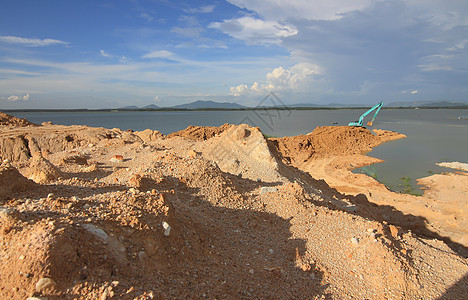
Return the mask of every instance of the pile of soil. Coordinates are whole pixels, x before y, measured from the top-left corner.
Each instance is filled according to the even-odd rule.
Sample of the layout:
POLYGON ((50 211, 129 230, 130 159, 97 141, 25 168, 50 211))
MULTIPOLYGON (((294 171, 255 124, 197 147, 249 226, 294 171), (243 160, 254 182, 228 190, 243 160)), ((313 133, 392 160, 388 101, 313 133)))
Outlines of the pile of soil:
POLYGON ((9 196, 18 192, 34 190, 37 186, 33 181, 29 180, 18 172, 19 171, 8 163, 2 163, 0 166, 0 199, 4 199, 9 198, 9 196))
POLYGON ((168 135, 168 138, 176 137, 177 136, 182 137, 193 140, 206 140, 218 135, 230 127, 232 126, 228 124, 225 124, 219 127, 205 126, 194 126, 192 125, 183 130, 172 133, 168 135))
MULTIPOLYGON (((31 153, 39 152, 63 176, 50 178, 47 183, 34 183, 20 175, 30 172, 31 157, 12 162, 0 175, 3 189, 8 186, 4 182, 20 182, 31 187, 6 190, 7 196, 0 199, 0 299, 24 299, 28 297, 46 297, 50 299, 104 299, 229 298, 336 299, 366 298, 371 299, 466 298, 468 261, 439 238, 428 238, 389 221, 369 209, 376 204, 369 203, 364 195, 342 194, 307 172, 284 162, 281 158, 292 154, 292 150, 321 152, 326 139, 306 136, 311 145, 281 145, 279 140, 266 140, 258 129, 245 125, 226 125, 216 130, 191 127, 185 135, 164 136, 155 131, 138 132, 80 126, 48 125, 23 131, 17 128, 2 128, 0 132, 0 152, 7 156, 18 147, 5 148, 6 140, 26 140, 31 153), (53 134, 56 142, 48 138, 53 134)), ((348 140, 354 145, 368 145, 369 132, 342 131, 342 136, 330 129, 337 140, 348 140)))
POLYGON ((306 135, 292 136, 294 137, 273 138, 269 139, 283 158, 291 162, 293 161, 299 164, 311 158, 316 158, 367 153, 380 144, 387 141, 405 137, 404 135, 389 131, 377 130, 375 135, 364 127, 339 126, 326 126, 322 127, 318 127, 312 132, 306 135))
POLYGON ((0 126, 15 126, 19 127, 38 126, 35 124, 30 122, 25 119, 19 118, 0 112, 0 126))

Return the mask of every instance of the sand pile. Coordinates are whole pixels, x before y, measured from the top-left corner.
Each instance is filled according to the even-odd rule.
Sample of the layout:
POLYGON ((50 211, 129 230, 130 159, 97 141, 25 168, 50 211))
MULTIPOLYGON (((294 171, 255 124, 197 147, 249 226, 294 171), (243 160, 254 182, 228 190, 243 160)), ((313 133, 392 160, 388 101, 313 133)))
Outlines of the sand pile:
POLYGON ((37 125, 30 122, 25 119, 18 118, 4 113, 2 112, 0 112, 0 126, 5 126, 20 127, 37 126, 37 125))
POLYGON ((43 157, 41 153, 38 152, 31 158, 28 170, 26 171, 27 177, 37 183, 48 183, 56 180, 59 178, 64 176, 53 164, 43 157))
POLYGON ((12 166, 8 163, 2 163, 0 166, 0 200, 11 197, 19 192, 27 191, 36 188, 34 182, 29 180, 19 173, 17 169, 12 166))
POLYGON ((176 137, 177 136, 193 140, 206 140, 220 134, 232 125, 225 124, 219 127, 205 126, 194 126, 192 125, 183 130, 169 134, 168 138, 176 137))
POLYGON ((271 153, 266 140, 259 128, 243 124, 227 128, 223 126, 225 130, 218 135, 194 147, 205 158, 216 163, 222 171, 245 178, 267 182, 273 182, 284 181, 283 176, 280 175, 279 168, 276 158, 271 153))
POLYGON ((318 127, 312 132, 307 135, 269 139, 286 160, 292 162, 299 164, 309 159, 331 156, 338 156, 367 153, 375 147, 383 142, 404 137, 404 135, 394 132, 379 130, 374 134, 368 130, 362 127, 338 126, 326 126, 322 127, 318 127))
MULTIPOLYGON (((41 151, 48 149, 47 160, 64 175, 52 179, 46 184, 36 184, 9 167, 3 176, 10 182, 20 181, 32 185, 29 192, 6 191, 8 197, 0 198, 0 299, 24 299, 32 296, 64 299, 78 297, 85 299, 156 299, 206 298, 229 299, 249 298, 312 299, 365 299, 466 298, 468 261, 442 241, 413 233, 376 215, 364 195, 345 195, 329 187, 327 183, 313 178, 309 173, 284 163, 278 150, 290 151, 283 156, 293 155, 292 149, 323 151, 325 138, 312 139, 308 135, 304 145, 280 144, 267 141, 258 129, 245 125, 227 125, 217 130, 190 127, 184 136, 164 136, 154 132, 138 132, 55 125, 38 127, 28 131, 28 141, 36 140, 41 151), (55 134, 58 146, 50 144, 46 134, 55 134), (73 136, 72 147, 62 146, 67 136, 73 136), (226 156, 214 150, 221 144, 226 156), (239 161, 231 165, 227 163, 231 158, 239 161)), ((344 131, 342 137, 331 129, 330 135, 363 149, 374 142, 368 133, 359 134, 357 130, 344 131)), ((17 128, 3 128, 0 133, 0 141, 26 135, 17 128)), ((25 173, 34 158, 11 163, 25 173)), ((397 214, 396 210, 388 209, 390 217, 397 214)), ((333 151, 343 151, 336 144, 333 151)))

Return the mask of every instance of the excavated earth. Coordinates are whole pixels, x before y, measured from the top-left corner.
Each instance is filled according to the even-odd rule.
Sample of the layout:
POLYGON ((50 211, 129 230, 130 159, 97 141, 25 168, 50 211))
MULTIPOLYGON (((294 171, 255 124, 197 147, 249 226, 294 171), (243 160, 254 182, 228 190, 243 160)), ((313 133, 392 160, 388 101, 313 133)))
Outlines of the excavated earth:
POLYGON ((363 155, 381 143, 404 136, 392 132, 346 127, 321 127, 304 136, 266 139, 259 129, 245 125, 224 125, 220 127, 193 127, 165 136, 157 131, 147 130, 139 132, 81 126, 37 125, 6 115, 1 115, 0 140, 0 155, 3 162, 0 169, 0 299, 260 299, 468 299, 468 260, 466 254, 466 204, 467 174, 462 172, 425 178, 431 182, 424 196, 418 197, 393 193, 377 182, 349 172, 352 168, 378 161, 363 155))

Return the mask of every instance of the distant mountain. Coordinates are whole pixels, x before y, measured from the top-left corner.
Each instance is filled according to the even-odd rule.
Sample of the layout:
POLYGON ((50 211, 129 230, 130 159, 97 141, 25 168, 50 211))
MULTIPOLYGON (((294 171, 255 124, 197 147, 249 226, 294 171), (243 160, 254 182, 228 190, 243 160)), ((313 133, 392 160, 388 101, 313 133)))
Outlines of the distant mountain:
POLYGON ((142 107, 144 109, 156 109, 160 108, 160 107, 154 104, 152 104, 142 107))
POLYGON ((348 104, 336 103, 322 104, 302 103, 298 103, 300 104, 295 104, 287 105, 288 107, 292 107, 296 108, 301 107, 306 107, 310 108, 314 107, 321 108, 338 108, 357 107, 362 107, 373 106, 368 104, 367 105, 361 104, 348 104))
POLYGON ((139 107, 135 106, 128 106, 119 108, 118 109, 130 110, 135 109, 139 109, 139 107))
POLYGON ((185 104, 173 106, 170 108, 185 109, 202 109, 206 108, 219 109, 241 109, 246 107, 235 103, 208 101, 206 101, 198 100, 193 102, 185 104))
POLYGON ((392 102, 385 106, 390 107, 451 107, 468 106, 468 103, 464 102, 446 101, 415 101, 413 102, 392 102))

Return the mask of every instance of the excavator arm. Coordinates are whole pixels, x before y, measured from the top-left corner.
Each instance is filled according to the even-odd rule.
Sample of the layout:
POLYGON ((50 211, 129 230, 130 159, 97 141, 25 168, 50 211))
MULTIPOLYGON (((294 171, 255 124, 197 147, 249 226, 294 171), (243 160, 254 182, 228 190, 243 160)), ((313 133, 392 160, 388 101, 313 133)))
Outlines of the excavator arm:
POLYGON ((365 117, 373 111, 376 110, 376 111, 371 121, 367 123, 369 125, 367 126, 372 126, 373 122, 375 119, 378 113, 383 105, 383 101, 375 105, 370 109, 360 116, 359 121, 349 123, 348 125, 351 126, 363 126, 363 121, 365 117))

